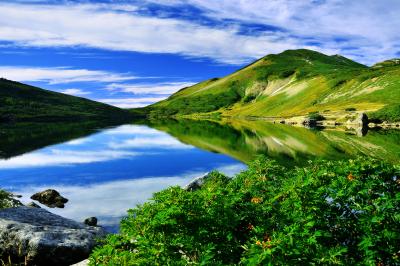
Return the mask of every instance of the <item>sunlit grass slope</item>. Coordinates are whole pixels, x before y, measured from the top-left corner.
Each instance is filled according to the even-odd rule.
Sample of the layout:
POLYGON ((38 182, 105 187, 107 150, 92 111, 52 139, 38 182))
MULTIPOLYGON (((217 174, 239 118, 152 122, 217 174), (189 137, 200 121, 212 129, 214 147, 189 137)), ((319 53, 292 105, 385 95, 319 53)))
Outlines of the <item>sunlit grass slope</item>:
POLYGON ((111 106, 86 99, 49 91, 20 83, 4 79, 0 79, 0 121, 74 121, 98 119, 124 119, 132 115, 127 111, 111 106))
POLYGON ((329 56, 313 51, 303 49, 301 50, 289 50, 277 55, 269 55, 234 73, 222 78, 214 78, 183 89, 166 99, 147 108, 152 116, 191 115, 201 113, 216 113, 228 116, 261 116, 265 117, 278 116, 288 117, 300 115, 306 115, 311 112, 334 112, 350 110, 373 112, 381 109, 380 119, 395 120, 400 112, 400 60, 390 60, 368 67, 355 62, 339 55, 329 56))

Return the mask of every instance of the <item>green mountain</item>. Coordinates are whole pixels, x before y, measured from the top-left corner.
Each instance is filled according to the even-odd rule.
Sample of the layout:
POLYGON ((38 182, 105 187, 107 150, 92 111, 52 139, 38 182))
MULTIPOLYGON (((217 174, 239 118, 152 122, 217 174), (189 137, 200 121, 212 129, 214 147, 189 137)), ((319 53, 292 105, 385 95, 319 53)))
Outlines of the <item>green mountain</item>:
POLYGON ((36 121, 44 122, 55 121, 70 121, 107 120, 109 119, 114 121, 121 120, 125 120, 131 117, 132 113, 112 106, 82 98, 46 90, 16 82, 4 79, 0 79, 0 122, 17 121, 36 121))
POLYGON ((152 116, 172 116, 219 115, 233 117, 290 117, 303 116, 317 112, 324 113, 328 116, 346 117, 347 112, 369 112, 373 118, 393 121, 400 118, 400 65, 396 59, 383 62, 370 67, 358 63, 339 55, 328 56, 314 51, 303 50, 289 50, 279 54, 268 55, 245 67, 223 78, 214 78, 199 83, 193 86, 182 89, 167 99, 150 106, 145 109, 152 116))

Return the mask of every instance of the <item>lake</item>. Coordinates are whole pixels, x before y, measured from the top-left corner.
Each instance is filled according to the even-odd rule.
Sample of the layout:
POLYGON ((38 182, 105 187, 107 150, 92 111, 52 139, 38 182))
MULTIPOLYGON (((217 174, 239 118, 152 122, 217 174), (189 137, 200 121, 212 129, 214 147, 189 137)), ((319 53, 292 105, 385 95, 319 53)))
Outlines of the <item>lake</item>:
POLYGON ((232 120, 219 122, 186 120, 170 120, 166 121, 149 121, 144 124, 132 124, 108 126, 104 123, 46 124, 34 124, 4 125, 0 126, 0 172, 1 188, 22 196, 21 202, 28 203, 32 194, 50 188, 56 189, 69 200, 64 209, 50 209, 54 213, 82 222, 86 217, 97 216, 99 223, 111 232, 117 231, 120 219, 125 215, 127 210, 148 200, 153 193, 174 185, 184 186, 193 179, 215 169, 231 176, 245 169, 247 163, 261 154, 269 157, 289 167, 306 164, 308 160, 316 158, 336 159, 349 158, 360 155, 368 155, 392 162, 400 162, 400 130, 379 130, 360 133, 357 129, 345 128, 314 130, 298 127, 270 123, 263 121, 232 120))

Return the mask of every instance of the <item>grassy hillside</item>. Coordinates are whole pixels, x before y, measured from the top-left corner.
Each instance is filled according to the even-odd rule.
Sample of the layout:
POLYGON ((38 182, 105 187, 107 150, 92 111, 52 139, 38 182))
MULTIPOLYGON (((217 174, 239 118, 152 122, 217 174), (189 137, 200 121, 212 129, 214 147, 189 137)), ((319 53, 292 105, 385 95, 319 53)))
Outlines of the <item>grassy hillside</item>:
POLYGON ((4 79, 0 79, 0 122, 9 121, 39 121, 43 122, 54 121, 74 121, 89 120, 110 119, 115 120, 126 119, 132 115, 127 111, 115 107, 89 100, 60 93, 53 92, 16 82, 4 79))
POLYGON ((400 66, 397 60, 389 60, 371 67, 365 66, 338 55, 328 56, 317 52, 301 49, 303 50, 289 50, 277 55, 269 55, 223 78, 213 78, 181 90, 167 99, 146 108, 151 116, 175 116, 211 113, 228 116, 292 117, 317 112, 333 113, 352 111, 364 111, 372 113, 381 110, 378 114, 371 116, 392 121, 400 117, 400 66))

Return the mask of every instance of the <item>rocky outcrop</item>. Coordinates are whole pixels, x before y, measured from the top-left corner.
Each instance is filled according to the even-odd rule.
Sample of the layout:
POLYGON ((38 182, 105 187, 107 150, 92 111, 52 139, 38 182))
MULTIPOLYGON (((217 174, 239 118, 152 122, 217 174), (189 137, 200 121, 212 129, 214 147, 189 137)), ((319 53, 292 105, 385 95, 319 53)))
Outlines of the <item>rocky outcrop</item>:
POLYGON ((70 265, 86 259, 96 244, 96 239, 101 238, 105 236, 105 231, 100 227, 91 227, 62 217, 51 213, 43 209, 27 207, 19 207, 0 210, 0 258, 5 259, 11 258, 12 263, 25 262, 29 265, 70 265))
POLYGON ((183 189, 187 191, 194 191, 200 189, 208 178, 209 178, 209 173, 208 173, 204 175, 196 178, 192 180, 189 184, 184 187, 183 189))
POLYGON ((31 196, 31 199, 36 200, 45 205, 51 208, 57 207, 58 208, 64 208, 66 203, 68 202, 68 199, 62 197, 58 191, 51 189, 47 189, 47 190, 40 192, 37 193, 31 196))

